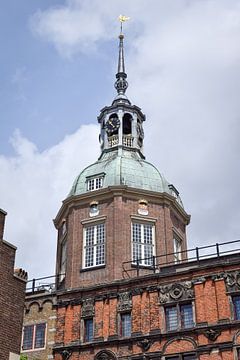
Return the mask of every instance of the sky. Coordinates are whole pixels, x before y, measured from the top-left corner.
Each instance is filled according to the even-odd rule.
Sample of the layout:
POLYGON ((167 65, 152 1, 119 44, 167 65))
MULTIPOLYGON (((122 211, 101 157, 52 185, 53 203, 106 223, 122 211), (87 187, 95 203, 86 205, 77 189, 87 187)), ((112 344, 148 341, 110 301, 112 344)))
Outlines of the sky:
POLYGON ((110 104, 115 96, 114 81, 117 65, 119 24, 116 20, 121 13, 132 18, 124 24, 125 42, 125 61, 129 85, 127 94, 131 102, 139 106, 146 115, 144 149, 147 160, 153 163, 180 192, 186 212, 191 214, 191 222, 188 228, 188 244, 190 248, 205 245, 240 239, 240 168, 239 164, 240 146, 240 0, 112 0, 37 0, 33 1, 3 0, 1 4, 0 23, 0 39, 2 49, 0 53, 0 207, 8 212, 4 238, 18 247, 15 265, 29 271, 29 278, 55 274, 56 231, 52 222, 68 193, 75 178, 83 168, 97 159, 99 153, 97 117, 102 107, 110 104))

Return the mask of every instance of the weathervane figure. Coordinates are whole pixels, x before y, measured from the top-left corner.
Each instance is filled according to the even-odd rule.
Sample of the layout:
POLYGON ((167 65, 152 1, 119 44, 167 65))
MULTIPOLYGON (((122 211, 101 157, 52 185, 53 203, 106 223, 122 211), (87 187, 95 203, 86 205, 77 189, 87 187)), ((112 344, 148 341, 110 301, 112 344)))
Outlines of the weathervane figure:
POLYGON ((123 24, 123 22, 127 21, 131 18, 130 17, 123 15, 119 15, 118 20, 119 20, 121 25, 120 30, 120 34, 122 34, 123 24))

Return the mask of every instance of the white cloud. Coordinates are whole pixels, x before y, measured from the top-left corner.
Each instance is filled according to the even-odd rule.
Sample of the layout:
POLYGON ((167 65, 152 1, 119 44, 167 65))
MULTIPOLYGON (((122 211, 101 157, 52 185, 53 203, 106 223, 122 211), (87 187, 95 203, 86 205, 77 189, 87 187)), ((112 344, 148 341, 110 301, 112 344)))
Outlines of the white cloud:
MULTIPOLYGON (((130 86, 128 92, 129 98, 142 108, 147 115, 145 144, 148 161, 153 161, 166 176, 180 190, 187 211, 192 214, 192 220, 189 230, 189 244, 193 246, 239 238, 240 228, 240 208, 239 204, 240 190, 239 148, 240 80, 240 1, 236 0, 175 1, 135 0, 118 2, 95 0, 91 1, 69 0, 63 6, 38 12, 31 18, 31 25, 35 34, 52 43, 62 56, 71 57, 78 53, 91 51, 104 42, 117 35, 116 17, 123 12, 132 17, 127 27, 126 48, 126 60, 130 86)), ((27 267, 31 266, 34 273, 42 271, 41 259, 49 259, 46 274, 51 266, 54 271, 54 249, 56 238, 51 221, 60 205, 60 201, 70 188, 73 178, 84 166, 97 158, 97 126, 82 127, 77 133, 65 138, 60 144, 40 154, 33 144, 16 134, 13 142, 17 155, 13 158, 0 157, 2 192, 1 196, 9 213, 8 225, 9 233, 8 240, 19 244, 19 250, 29 248, 29 259, 19 258, 27 267), (83 141, 87 150, 82 155, 79 145, 83 141), (90 142, 84 138, 86 132, 91 138, 90 142), (9 209, 9 197, 12 203, 9 209), (22 213, 23 204, 26 212, 22 213), (11 217, 16 223, 11 224, 11 217)))
POLYGON ((4 238, 18 247, 17 256, 17 266, 23 267, 30 272, 30 277, 54 274, 55 268, 56 234, 52 221, 61 205, 61 201, 65 198, 70 189, 74 179, 85 166, 96 159, 98 152, 98 148, 92 149, 92 143, 96 142, 98 131, 98 126, 92 125, 87 125, 80 128, 76 133, 67 136, 57 145, 40 153, 34 144, 22 136, 19 131, 16 131, 11 141, 15 151, 15 156, 11 157, 0 156, 0 180, 1 186, 0 191, 1 207, 7 210, 8 213, 4 238))

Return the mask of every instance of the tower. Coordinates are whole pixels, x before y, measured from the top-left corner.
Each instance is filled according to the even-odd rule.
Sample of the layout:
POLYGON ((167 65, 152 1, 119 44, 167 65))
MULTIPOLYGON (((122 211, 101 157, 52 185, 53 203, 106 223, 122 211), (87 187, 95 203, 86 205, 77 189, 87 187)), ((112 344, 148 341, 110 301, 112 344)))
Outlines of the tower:
POLYGON ((145 274, 151 272, 153 268, 170 261, 174 263, 180 261, 186 249, 186 234, 185 229, 191 217, 185 212, 179 193, 174 186, 168 183, 164 177, 155 166, 145 160, 143 148, 144 136, 143 124, 145 120, 145 116, 139 107, 132 104, 126 95, 128 85, 124 59, 124 36, 121 32, 119 39, 119 55, 115 86, 117 94, 111 105, 103 108, 98 117, 98 122, 100 126, 100 133, 99 137, 101 152, 99 159, 79 173, 68 196, 64 201, 61 208, 54 222, 58 232, 57 266, 56 270, 60 280, 59 285, 69 289, 111 282, 126 277, 126 271, 134 276, 136 271, 145 274))
MULTIPOLYGON (((178 192, 153 165, 145 160, 143 148, 144 135, 143 128, 145 117, 138 106, 132 105, 126 94, 128 85, 124 62, 123 33, 119 37, 119 55, 115 86, 117 94, 111 105, 103 108, 99 116, 101 153, 98 160, 80 172, 54 221, 58 234, 56 273, 56 286, 54 290, 48 285, 36 290, 35 281, 32 281, 32 290, 26 298, 26 309, 29 313, 25 317, 23 344, 29 360, 52 358, 56 360, 202 360, 234 360, 240 357, 240 268, 239 251, 224 251, 226 244, 219 244, 187 250, 185 230, 190 218, 184 209, 178 192), (47 353, 47 346, 53 346, 53 354, 47 353), (33 343, 41 346, 35 354, 33 343), (50 337, 55 332, 54 342, 50 337)), ((239 242, 232 242, 230 248, 239 242)))

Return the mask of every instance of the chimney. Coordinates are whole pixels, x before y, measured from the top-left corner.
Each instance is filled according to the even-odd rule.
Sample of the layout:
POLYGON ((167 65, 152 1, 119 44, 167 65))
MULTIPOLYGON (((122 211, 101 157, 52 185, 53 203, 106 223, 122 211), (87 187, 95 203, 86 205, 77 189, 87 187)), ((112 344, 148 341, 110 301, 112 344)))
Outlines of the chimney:
POLYGON ((0 209, 0 242, 3 238, 4 228, 5 222, 5 218, 7 214, 4 210, 0 209))

